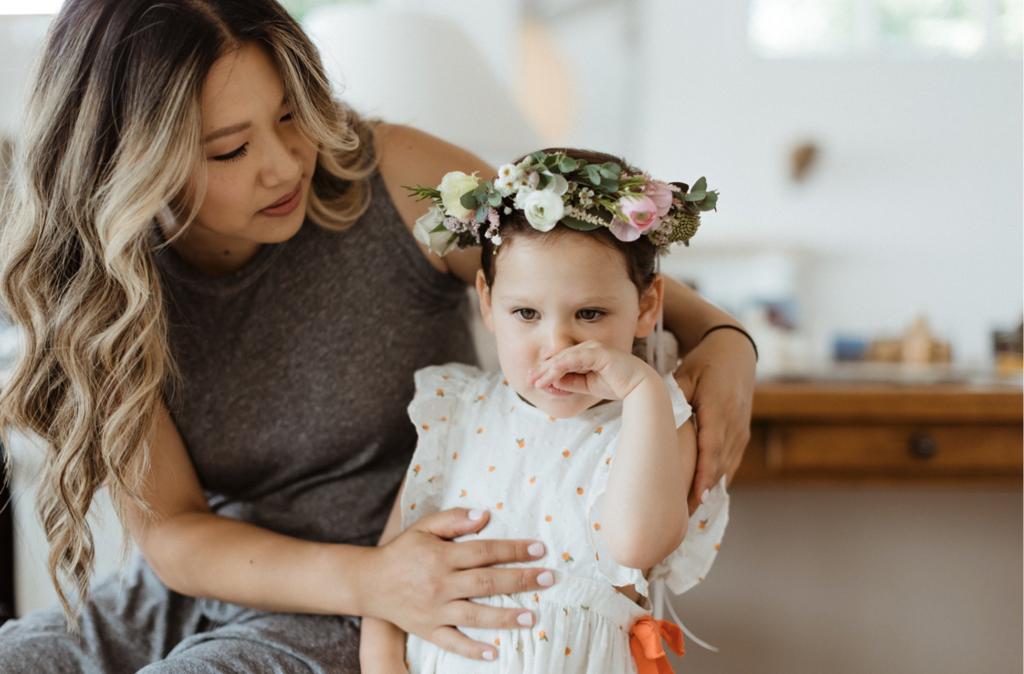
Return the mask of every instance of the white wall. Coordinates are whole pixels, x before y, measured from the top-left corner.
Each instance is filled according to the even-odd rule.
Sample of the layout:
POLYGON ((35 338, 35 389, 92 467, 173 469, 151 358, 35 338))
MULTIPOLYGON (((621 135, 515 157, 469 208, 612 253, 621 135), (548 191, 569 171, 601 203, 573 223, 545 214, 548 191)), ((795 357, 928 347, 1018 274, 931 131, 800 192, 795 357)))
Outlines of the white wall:
POLYGON ((1016 324, 1022 309, 1022 231, 1022 144, 1022 60, 997 58, 973 61, 888 59, 879 56, 837 61, 773 61, 755 58, 746 45, 746 3, 649 0, 642 4, 644 65, 636 116, 642 135, 634 156, 657 175, 706 176, 722 193, 719 212, 708 218, 692 248, 698 255, 701 246, 788 244, 810 250, 818 260, 805 293, 810 330, 819 356, 825 353, 836 331, 873 335, 901 332, 917 313, 926 313, 938 333, 952 340, 955 360, 988 360, 991 328, 1016 324), (811 138, 821 146, 821 161, 804 183, 795 185, 788 177, 788 158, 793 142, 811 138))

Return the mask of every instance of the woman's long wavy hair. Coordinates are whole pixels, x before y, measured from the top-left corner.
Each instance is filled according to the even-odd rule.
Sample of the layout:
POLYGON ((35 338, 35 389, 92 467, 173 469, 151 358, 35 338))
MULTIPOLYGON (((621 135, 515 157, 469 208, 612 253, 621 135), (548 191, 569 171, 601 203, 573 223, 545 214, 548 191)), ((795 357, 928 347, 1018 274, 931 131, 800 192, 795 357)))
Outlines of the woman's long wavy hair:
POLYGON ((172 200, 190 222, 202 201, 205 182, 200 93, 214 61, 246 43, 266 48, 279 70, 296 124, 320 146, 307 215, 321 226, 339 230, 353 224, 369 203, 368 178, 375 168, 371 125, 334 100, 317 52, 296 22, 273 0, 69 0, 53 20, 28 95, 10 183, 0 214, 0 302, 23 334, 23 348, 0 396, 0 433, 12 428, 41 437, 47 454, 37 502, 49 546, 48 569, 73 630, 94 563, 94 543, 86 517, 96 491, 105 485, 128 542, 125 509, 130 502, 148 511, 141 489, 149 458, 148 444, 164 386, 173 374, 159 276, 152 257, 150 236, 157 216, 172 200))

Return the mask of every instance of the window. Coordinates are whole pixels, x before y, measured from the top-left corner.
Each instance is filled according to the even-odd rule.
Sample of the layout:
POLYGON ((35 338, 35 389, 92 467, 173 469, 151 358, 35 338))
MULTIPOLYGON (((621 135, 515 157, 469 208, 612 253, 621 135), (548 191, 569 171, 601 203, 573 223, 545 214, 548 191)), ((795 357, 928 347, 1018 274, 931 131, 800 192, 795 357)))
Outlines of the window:
POLYGON ((1022 0, 751 0, 748 33, 749 41, 756 54, 771 58, 834 57, 875 54, 971 58, 988 55, 1020 56, 1022 51, 1022 0))

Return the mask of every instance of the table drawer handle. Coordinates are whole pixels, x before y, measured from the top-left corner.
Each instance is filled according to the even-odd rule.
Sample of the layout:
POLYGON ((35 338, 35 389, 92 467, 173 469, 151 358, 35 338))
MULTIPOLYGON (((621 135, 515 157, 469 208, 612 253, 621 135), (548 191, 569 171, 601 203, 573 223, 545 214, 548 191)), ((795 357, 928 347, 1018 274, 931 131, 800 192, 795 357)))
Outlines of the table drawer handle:
POLYGON ((930 434, 924 433, 917 433, 912 435, 909 441, 909 446, 910 454, 915 457, 921 459, 930 459, 936 455, 938 448, 936 441, 930 434))

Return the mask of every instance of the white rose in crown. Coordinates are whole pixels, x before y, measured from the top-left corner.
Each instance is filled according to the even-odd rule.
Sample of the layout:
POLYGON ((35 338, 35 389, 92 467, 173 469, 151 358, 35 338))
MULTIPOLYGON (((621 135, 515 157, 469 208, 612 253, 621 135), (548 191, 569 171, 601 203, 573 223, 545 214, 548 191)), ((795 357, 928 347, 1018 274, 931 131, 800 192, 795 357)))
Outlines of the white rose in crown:
POLYGON ((536 230, 544 232, 550 231, 564 215, 564 204, 560 195, 553 190, 545 189, 543 190, 534 190, 526 197, 523 209, 529 223, 536 230))
POLYGON ((436 206, 431 206, 427 213, 417 219, 413 229, 415 239, 427 246, 430 251, 442 257, 447 250, 453 233, 446 229, 434 232, 438 225, 442 224, 444 216, 436 206))
POLYGON ((463 220, 475 212, 461 205, 460 199, 463 195, 474 190, 481 181, 475 174, 471 175, 456 171, 448 173, 444 176, 438 189, 440 193, 445 212, 450 216, 463 220))

